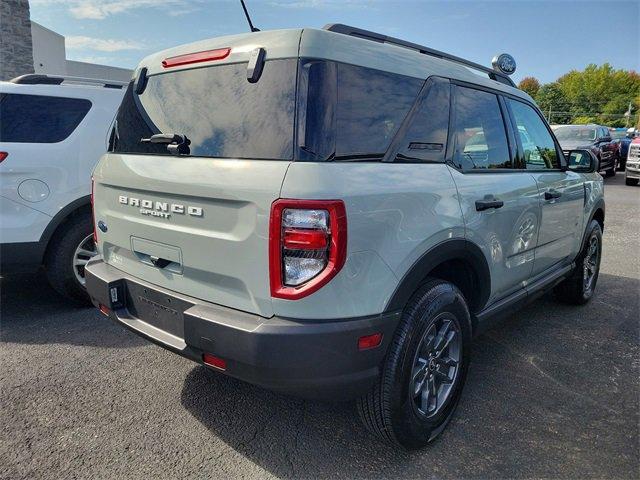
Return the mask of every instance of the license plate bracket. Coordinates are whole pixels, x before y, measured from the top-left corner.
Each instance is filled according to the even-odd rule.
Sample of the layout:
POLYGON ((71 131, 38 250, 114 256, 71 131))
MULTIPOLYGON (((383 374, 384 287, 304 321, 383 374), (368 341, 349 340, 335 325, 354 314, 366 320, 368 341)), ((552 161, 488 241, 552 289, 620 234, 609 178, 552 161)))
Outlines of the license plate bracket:
POLYGON ((189 302, 168 295, 148 287, 137 284, 133 282, 127 282, 127 310, 131 316, 162 330, 180 338, 184 338, 184 317, 183 312, 187 309, 192 306, 189 302))

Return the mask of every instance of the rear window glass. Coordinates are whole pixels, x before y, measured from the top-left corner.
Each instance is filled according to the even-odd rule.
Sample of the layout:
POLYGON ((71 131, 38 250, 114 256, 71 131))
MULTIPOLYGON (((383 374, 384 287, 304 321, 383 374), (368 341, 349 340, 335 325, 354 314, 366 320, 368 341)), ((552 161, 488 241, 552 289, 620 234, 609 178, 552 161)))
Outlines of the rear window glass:
POLYGON ((315 160, 369 160, 382 158, 414 102, 423 84, 423 80, 364 67, 326 61, 306 61, 301 66, 301 122, 299 133, 302 159, 315 160))
POLYGON ((150 76, 145 91, 137 96, 130 85, 119 111, 111 147, 112 151, 123 153, 169 154, 165 145, 141 143, 141 139, 157 133, 185 135, 190 141, 190 154, 196 156, 265 159, 291 159, 293 155, 293 141, 295 100, 296 60, 272 60, 266 62, 258 83, 247 82, 247 64, 243 63, 185 70, 150 76))
POLYGON ((5 94, 0 97, 0 142, 33 143, 56 143, 65 140, 77 127, 91 108, 91 102, 85 99, 19 94, 5 94))

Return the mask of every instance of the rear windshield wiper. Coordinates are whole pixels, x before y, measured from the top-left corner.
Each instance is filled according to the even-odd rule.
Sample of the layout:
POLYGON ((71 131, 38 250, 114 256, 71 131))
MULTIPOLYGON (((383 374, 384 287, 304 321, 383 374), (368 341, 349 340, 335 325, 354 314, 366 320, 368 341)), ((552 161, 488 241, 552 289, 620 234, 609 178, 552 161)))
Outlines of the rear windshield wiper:
POLYGON ((139 141, 142 143, 161 144, 166 144, 169 152, 175 155, 185 154, 186 155, 190 153, 189 145, 192 143, 185 135, 169 133, 165 134, 161 133, 152 135, 150 138, 143 138, 139 141))
POLYGON ((350 162, 365 161, 377 161, 381 160, 384 156, 384 154, 378 153, 363 153, 361 154, 335 155, 335 154, 330 155, 325 161, 346 161, 350 162))

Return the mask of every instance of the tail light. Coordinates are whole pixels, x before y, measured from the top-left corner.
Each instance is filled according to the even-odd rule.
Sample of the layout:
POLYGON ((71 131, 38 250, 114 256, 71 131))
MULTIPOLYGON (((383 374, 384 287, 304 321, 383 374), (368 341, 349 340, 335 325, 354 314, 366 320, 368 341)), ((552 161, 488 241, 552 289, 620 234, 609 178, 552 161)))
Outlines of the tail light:
POLYGON ((345 263, 347 246, 347 221, 344 203, 339 200, 299 200, 281 199, 274 202, 271 209, 269 246, 271 295, 276 298, 295 299, 302 298, 316 291, 328 282, 338 273, 345 263))
POLYGON ((90 200, 92 213, 93 229, 93 240, 96 245, 98 240, 97 238, 96 221, 95 217, 94 196, 94 179, 92 175, 91 180, 91 193, 90 200))
POLYGON ((0 163, 5 159, 7 158, 8 154, 8 152, 0 152, 0 163))

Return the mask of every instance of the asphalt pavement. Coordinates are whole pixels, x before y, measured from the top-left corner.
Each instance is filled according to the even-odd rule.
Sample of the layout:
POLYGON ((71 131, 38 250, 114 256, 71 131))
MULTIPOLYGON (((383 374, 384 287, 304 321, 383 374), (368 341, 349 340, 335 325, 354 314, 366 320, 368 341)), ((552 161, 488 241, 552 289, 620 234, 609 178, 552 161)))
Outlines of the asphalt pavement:
POLYGON ((445 433, 430 447, 414 453, 399 452, 367 436, 352 404, 327 404, 282 396, 217 374, 147 342, 106 319, 94 309, 75 309, 56 295, 41 276, 10 276, 0 280, 0 478, 180 478, 387 478, 640 478, 640 187, 626 187, 621 173, 606 182, 607 215, 604 238, 604 253, 596 297, 586 307, 565 306, 546 296, 480 337, 474 345, 468 381, 459 408, 445 433))

